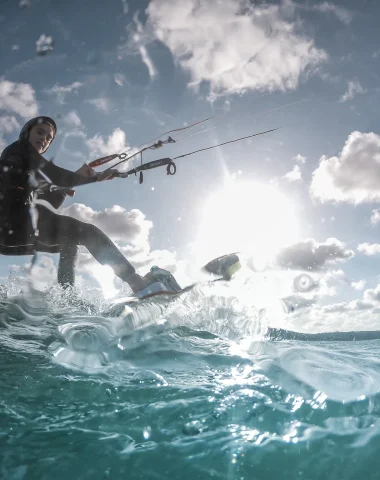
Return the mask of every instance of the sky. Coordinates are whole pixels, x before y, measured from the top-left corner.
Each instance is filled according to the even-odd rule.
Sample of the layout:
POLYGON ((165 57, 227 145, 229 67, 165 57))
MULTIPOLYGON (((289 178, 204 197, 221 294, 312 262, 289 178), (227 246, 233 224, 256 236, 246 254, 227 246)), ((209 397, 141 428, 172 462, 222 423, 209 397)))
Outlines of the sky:
MULTIPOLYGON (((51 115, 58 123, 58 136, 45 156, 71 171, 101 156, 135 150, 160 138, 167 139, 164 133, 213 117, 194 128, 172 133, 175 143, 144 154, 143 161, 176 156, 233 139, 276 128, 273 132, 177 160, 177 175, 167 176, 164 168, 148 171, 141 186, 135 176, 77 188, 75 197, 67 199, 61 212, 95 224, 104 230, 143 275, 154 264, 170 269, 182 283, 196 279, 201 265, 215 257, 231 251, 243 251, 244 263, 257 280, 287 278, 287 296, 300 306, 299 328, 306 311, 317 329, 321 318, 347 327, 375 325, 380 307, 380 150, 379 113, 380 35, 377 22, 380 12, 380 4, 374 0, 352 1, 292 1, 253 2, 246 0, 109 0, 106 7, 101 0, 86 1, 3 0, 0 15, 0 149, 15 141, 24 122, 38 114, 51 115), (307 287, 294 288, 294 278, 306 282, 307 287)), ((78 268, 78 282, 89 276, 109 291, 121 287, 108 270, 101 267, 83 249, 78 268)), ((27 263, 28 257, 1 257, 0 275, 27 263)), ((141 160, 137 158, 119 167, 123 172, 141 160)))

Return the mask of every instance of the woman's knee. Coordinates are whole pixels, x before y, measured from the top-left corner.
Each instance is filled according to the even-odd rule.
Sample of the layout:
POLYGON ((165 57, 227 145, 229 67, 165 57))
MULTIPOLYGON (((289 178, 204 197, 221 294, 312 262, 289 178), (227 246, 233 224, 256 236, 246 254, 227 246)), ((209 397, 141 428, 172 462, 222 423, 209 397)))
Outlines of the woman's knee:
POLYGON ((60 251, 61 256, 64 256, 65 258, 70 257, 76 258, 78 256, 79 250, 79 246, 75 244, 68 244, 61 246, 60 251))

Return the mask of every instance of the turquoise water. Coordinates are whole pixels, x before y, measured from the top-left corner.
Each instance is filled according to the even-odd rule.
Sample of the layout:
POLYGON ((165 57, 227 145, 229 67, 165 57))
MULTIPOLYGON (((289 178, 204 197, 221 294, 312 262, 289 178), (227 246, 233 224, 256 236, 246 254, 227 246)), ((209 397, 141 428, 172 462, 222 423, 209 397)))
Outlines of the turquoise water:
POLYGON ((270 341, 266 336, 266 322, 264 314, 229 294, 227 287, 223 290, 197 289, 170 303, 163 298, 129 306, 123 300, 116 306, 102 305, 95 311, 82 304, 68 306, 63 297, 35 293, 3 299, 1 303, 0 374, 0 477, 6 479, 175 479, 322 479, 378 479, 380 436, 380 341, 348 342, 322 342, 270 341))

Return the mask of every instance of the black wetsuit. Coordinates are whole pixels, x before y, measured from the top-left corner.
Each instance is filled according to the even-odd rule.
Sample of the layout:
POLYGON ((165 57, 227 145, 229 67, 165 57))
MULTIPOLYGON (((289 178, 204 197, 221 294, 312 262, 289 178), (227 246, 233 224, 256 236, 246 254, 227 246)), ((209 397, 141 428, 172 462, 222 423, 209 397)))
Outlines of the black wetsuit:
MULTIPOLYGON (((36 188, 30 185, 30 174, 40 169, 55 185, 69 188, 90 183, 97 181, 97 177, 85 177, 57 166, 43 158, 28 140, 18 140, 5 149, 0 158, 0 254, 7 255, 31 255, 37 251, 61 254, 58 280, 60 284, 74 284, 74 268, 78 245, 84 245, 98 262, 104 265, 109 265, 113 268, 116 275, 123 280, 127 281, 128 276, 135 273, 135 269, 104 233, 96 227, 68 216, 60 215, 41 205, 37 205, 38 221, 37 225, 38 231, 37 237, 33 226, 30 207, 31 203, 31 195, 35 195, 36 188)), ((65 194, 61 192, 50 192, 42 195, 38 195, 38 199, 44 199, 57 208, 64 202, 65 194)))

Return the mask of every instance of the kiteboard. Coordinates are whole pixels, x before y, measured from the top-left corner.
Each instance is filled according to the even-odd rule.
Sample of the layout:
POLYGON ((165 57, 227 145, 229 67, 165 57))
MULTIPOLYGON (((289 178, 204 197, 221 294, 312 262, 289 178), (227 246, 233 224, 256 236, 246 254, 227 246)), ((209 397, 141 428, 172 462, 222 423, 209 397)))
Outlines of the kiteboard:
MULTIPOLYGON (((148 286, 135 294, 131 301, 136 301, 143 300, 157 296, 172 296, 176 297, 189 291, 195 287, 198 283, 191 284, 183 288, 181 288, 173 276, 169 271, 153 266, 148 274, 144 278, 150 282, 148 286)), ((214 282, 223 280, 227 281, 231 280, 234 274, 241 268, 240 260, 236 252, 218 257, 207 263, 203 268, 203 270, 218 277, 213 280, 214 282)))

